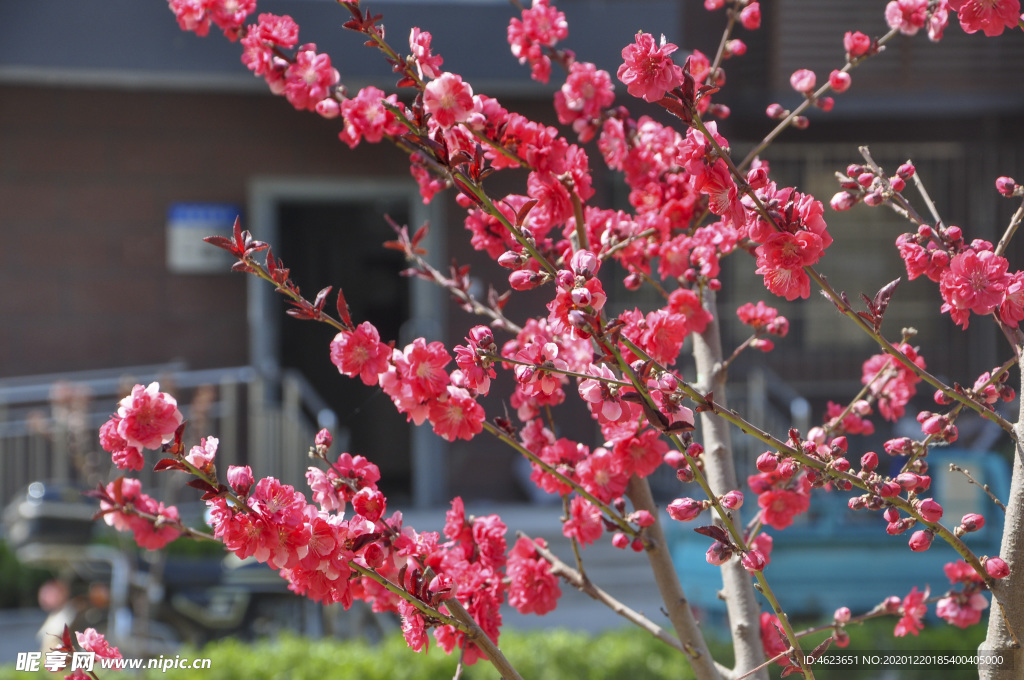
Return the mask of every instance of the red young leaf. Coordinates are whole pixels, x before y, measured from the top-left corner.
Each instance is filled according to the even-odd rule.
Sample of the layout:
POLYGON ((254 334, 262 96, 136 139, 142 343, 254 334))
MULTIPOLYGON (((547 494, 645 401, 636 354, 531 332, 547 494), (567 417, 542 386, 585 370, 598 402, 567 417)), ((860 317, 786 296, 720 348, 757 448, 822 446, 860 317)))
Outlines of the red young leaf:
POLYGON ((186 484, 191 487, 209 494, 217 495, 220 491, 218 489, 206 481, 201 479, 193 479, 186 484))
POLYGON ((516 215, 516 226, 521 226, 523 225, 530 210, 538 203, 538 199, 532 199, 524 203, 516 215))
POLYGON ((336 305, 339 317, 344 325, 349 328, 353 328, 349 307, 342 291, 339 287, 336 305))
POLYGON ((314 309, 318 314, 322 312, 324 306, 328 295, 333 287, 327 286, 319 291, 316 296, 313 305, 314 309))
POLYGON ((163 458, 155 464, 153 469, 154 471, 177 470, 187 471, 187 468, 177 460, 172 458, 163 458))
POLYGON ((417 246, 427 234, 429 229, 429 223, 424 223, 415 233, 412 238, 412 245, 417 246))
POLYGON ((208 236, 203 239, 205 242, 233 253, 235 252, 234 243, 232 240, 222 236, 208 236))
POLYGON ((721 542, 729 546, 731 542, 729 535, 724 528, 716 525, 705 525, 707 526, 696 527, 694 530, 695 532, 721 542))

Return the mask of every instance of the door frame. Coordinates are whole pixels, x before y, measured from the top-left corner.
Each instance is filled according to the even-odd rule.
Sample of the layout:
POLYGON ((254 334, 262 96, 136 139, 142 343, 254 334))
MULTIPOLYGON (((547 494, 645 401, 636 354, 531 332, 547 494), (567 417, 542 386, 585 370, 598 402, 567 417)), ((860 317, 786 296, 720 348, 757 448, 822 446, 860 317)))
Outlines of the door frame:
MULTIPOLYGON (((275 245, 279 240, 278 207, 281 203, 299 201, 360 202, 381 199, 408 199, 411 231, 428 222, 433 226, 421 243, 431 264, 442 269, 447 259, 447 238, 442 200, 424 205, 415 183, 410 180, 382 178, 262 176, 252 178, 247 185, 248 228, 256 239, 275 245)), ((273 322, 282 312, 279 298, 268 283, 251 276, 247 284, 247 308, 250 364, 271 380, 276 380, 281 373, 279 324, 273 322)), ((447 476, 445 463, 446 443, 425 425, 411 429, 412 495, 414 508, 438 507, 446 501, 447 476)), ((446 295, 440 287, 412 276, 409 283, 410 317, 403 328, 402 341, 421 336, 431 340, 446 341, 446 295)))

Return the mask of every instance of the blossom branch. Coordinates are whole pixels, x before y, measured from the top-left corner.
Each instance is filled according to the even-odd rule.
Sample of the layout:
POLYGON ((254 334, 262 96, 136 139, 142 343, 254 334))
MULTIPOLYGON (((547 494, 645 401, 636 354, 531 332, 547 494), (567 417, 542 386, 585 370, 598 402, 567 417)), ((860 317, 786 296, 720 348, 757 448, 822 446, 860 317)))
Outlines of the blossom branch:
POLYGON ((1005 431, 1016 437, 1012 425, 992 410, 985 408, 973 400, 953 389, 913 362, 871 327, 864 319, 860 317, 848 302, 832 288, 822 276, 812 267, 805 267, 805 271, 843 315, 848 317, 866 333, 874 339, 881 349, 919 377, 954 400, 963 404, 983 417, 997 424, 1005 431))
MULTIPOLYGON (((858 150, 883 187, 881 194, 883 199, 890 208, 916 226, 927 224, 925 220, 901 193, 894 190, 884 171, 871 155, 868 146, 859 146, 858 150)), ((912 177, 936 224, 943 223, 935 206, 925 188, 917 172, 912 177)))
POLYGON ((559 471, 554 467, 544 461, 531 451, 512 438, 504 431, 490 423, 485 421, 482 427, 487 431, 519 452, 533 463, 537 465, 545 472, 554 476, 562 483, 570 487, 577 493, 596 506, 627 535, 634 538, 640 537, 639 533, 621 515, 588 491, 581 485, 559 471))
MULTIPOLYGON (((750 151, 739 165, 740 170, 747 168, 760 153, 773 143, 776 138, 792 124, 794 120, 810 107, 816 100, 833 89, 830 82, 826 82, 812 94, 805 97, 805 100, 792 111, 750 151)), ((881 52, 882 47, 900 32, 898 28, 893 28, 877 41, 878 50, 852 59, 848 59, 844 66, 839 70, 844 73, 848 73, 869 58, 881 52)))

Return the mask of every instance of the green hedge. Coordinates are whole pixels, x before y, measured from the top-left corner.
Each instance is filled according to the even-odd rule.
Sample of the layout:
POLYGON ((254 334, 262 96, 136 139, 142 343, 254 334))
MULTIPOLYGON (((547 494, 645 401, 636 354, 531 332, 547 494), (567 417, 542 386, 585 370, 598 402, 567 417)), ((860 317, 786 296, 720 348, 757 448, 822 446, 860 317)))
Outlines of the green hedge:
MULTIPOLYGON (((393 637, 376 646, 362 641, 310 640, 295 636, 283 636, 276 640, 249 645, 232 639, 213 643, 200 650, 182 649, 181 658, 210 658, 212 666, 207 670, 150 670, 141 676, 147 680, 188 680, 327 680, 333 678, 367 680, 448 680, 454 676, 457 661, 434 646, 425 654, 416 654, 407 649, 400 637, 393 637)), ((502 649, 526 680, 687 680, 693 677, 679 653, 639 630, 629 629, 595 636, 559 630, 528 633, 507 631, 501 635, 502 649)), ((965 651, 976 647, 986 634, 982 625, 963 631, 939 623, 928 626, 919 638, 893 639, 893 619, 850 627, 851 648, 859 652, 913 650, 940 652, 965 651)), ((900 670, 899 678, 977 678, 977 672, 969 668, 900 670)), ((816 669, 818 679, 856 680, 878 677, 882 669, 838 670, 816 669)), ((489 664, 481 662, 464 670, 463 680, 496 680, 496 674, 489 664)), ((0 670, 0 680, 30 680, 33 676, 16 672, 9 666, 0 670)), ((770 673, 774 679, 780 674, 778 665, 770 673)), ((805 645, 809 650, 824 634, 805 645)), ((126 676, 107 672, 100 677, 126 676)), ((61 676, 43 673, 50 678, 61 676)))

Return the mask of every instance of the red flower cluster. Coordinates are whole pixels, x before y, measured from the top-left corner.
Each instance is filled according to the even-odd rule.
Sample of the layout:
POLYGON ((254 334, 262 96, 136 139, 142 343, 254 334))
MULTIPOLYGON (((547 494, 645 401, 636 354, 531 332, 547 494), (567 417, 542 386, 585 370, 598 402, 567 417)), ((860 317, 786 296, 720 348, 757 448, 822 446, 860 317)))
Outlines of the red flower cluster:
POLYGON ((754 493, 758 495, 758 504, 762 523, 779 530, 789 527, 796 516, 809 510, 811 484, 805 473, 795 474, 795 468, 791 463, 785 462, 772 472, 761 473, 748 477, 748 484, 754 493))
POLYGON ((100 508, 105 522, 119 531, 131 531, 138 545, 149 550, 158 550, 179 537, 181 532, 176 528, 180 520, 177 507, 166 505, 141 492, 141 482, 136 479, 120 477, 105 486, 105 497, 101 498, 100 508))

